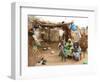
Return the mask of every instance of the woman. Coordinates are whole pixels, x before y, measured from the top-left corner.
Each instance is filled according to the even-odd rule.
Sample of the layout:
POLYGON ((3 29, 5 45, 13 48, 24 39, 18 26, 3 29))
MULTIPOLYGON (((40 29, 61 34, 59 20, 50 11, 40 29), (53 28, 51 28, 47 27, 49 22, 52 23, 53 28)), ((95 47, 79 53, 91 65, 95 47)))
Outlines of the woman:
POLYGON ((73 43, 72 43, 71 39, 68 39, 68 42, 65 44, 64 49, 65 55, 66 57, 71 56, 72 56, 73 43))

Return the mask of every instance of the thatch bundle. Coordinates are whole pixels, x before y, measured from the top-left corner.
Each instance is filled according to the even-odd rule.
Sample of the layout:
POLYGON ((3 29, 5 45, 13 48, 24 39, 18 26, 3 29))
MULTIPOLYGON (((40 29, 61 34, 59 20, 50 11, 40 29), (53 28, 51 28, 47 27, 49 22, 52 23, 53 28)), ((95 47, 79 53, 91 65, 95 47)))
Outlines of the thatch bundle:
POLYGON ((84 34, 82 34, 79 42, 80 44, 80 46, 83 52, 85 52, 87 50, 88 46, 88 37, 84 34))
POLYGON ((58 29, 57 29, 51 29, 50 32, 50 41, 59 41, 59 36, 60 38, 59 31, 58 29))

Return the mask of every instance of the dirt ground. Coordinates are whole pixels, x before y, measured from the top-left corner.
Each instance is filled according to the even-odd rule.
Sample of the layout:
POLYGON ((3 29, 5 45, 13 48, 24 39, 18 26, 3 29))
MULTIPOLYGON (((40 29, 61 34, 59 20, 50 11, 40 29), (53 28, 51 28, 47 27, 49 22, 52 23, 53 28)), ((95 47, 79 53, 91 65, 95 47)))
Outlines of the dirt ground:
POLYGON ((62 61, 61 59, 62 58, 58 56, 60 51, 58 48, 58 43, 57 42, 49 43, 44 42, 46 43, 41 43, 42 47, 42 48, 39 48, 40 55, 41 54, 44 58, 44 59, 48 60, 47 61, 46 65, 72 65, 79 64, 83 64, 84 61, 88 61, 88 55, 86 52, 85 57, 83 57, 80 61, 76 61, 72 58, 67 58, 66 61, 62 61), (43 48, 46 48, 48 47, 51 48, 47 50, 43 50, 43 48), (50 52, 54 51, 53 52, 53 53, 50 52))

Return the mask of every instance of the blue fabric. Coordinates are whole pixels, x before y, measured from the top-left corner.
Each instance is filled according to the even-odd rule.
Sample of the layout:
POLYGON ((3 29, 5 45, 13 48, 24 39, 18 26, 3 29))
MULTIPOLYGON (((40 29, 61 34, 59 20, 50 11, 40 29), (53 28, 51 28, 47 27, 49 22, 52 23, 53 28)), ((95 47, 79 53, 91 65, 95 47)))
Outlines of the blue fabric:
POLYGON ((71 24, 69 25, 71 26, 69 26, 72 31, 76 31, 77 30, 77 26, 73 23, 71 24))

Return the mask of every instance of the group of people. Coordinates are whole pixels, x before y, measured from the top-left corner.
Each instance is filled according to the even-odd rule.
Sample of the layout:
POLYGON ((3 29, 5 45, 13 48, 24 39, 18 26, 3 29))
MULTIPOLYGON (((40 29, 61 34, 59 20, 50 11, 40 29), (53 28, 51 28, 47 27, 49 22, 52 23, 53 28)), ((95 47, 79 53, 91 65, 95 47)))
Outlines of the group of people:
MULTIPOLYGON (((71 57, 75 60, 79 61, 80 59, 81 53, 81 49, 79 43, 79 39, 80 41, 81 36, 78 26, 73 23, 75 22, 73 22, 69 25, 69 29, 71 30, 71 37, 70 39, 69 37, 67 41, 63 39, 62 39, 58 45, 58 46, 60 50, 59 56, 61 56, 62 61, 67 61, 65 60, 69 57, 71 57)), ((66 37, 66 36, 65 35, 65 37, 66 37)))
POLYGON ((71 39, 68 39, 68 42, 66 42, 63 40, 60 42, 58 46, 60 50, 59 56, 61 56, 62 61, 67 61, 65 60, 69 57, 72 57, 74 60, 79 61, 80 59, 81 53, 81 49, 78 42, 74 42, 74 44, 71 39))
MULTIPOLYGON (((79 32, 78 26, 75 25, 73 21, 69 26, 69 28, 67 30, 69 29, 71 31, 71 35, 69 36, 73 36, 71 38, 67 37, 68 41, 64 40, 67 38, 65 38, 68 34, 68 33, 67 31, 65 35, 66 28, 64 31, 61 29, 59 30, 60 38, 59 40, 61 40, 58 46, 59 48, 60 53, 59 51, 59 56, 60 56, 62 61, 66 61, 68 57, 69 58, 70 57, 77 61, 79 61, 81 58, 81 51, 83 51, 84 47, 83 49, 84 45, 82 48, 82 45, 80 49, 80 46, 79 41, 81 37, 80 30, 79 32), (61 37, 64 35, 64 38, 61 37)), ((34 39, 37 46, 41 46, 39 40, 40 39, 37 39, 36 35, 39 35, 39 31, 38 30, 39 26, 35 26, 34 24, 33 30, 31 31, 33 31, 33 35, 32 36, 34 39)), ((40 63, 43 65, 46 65, 47 60, 46 60, 43 58, 42 58, 37 62, 40 63)), ((83 37, 82 41, 84 39, 83 37)))

